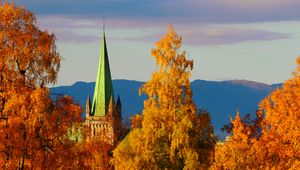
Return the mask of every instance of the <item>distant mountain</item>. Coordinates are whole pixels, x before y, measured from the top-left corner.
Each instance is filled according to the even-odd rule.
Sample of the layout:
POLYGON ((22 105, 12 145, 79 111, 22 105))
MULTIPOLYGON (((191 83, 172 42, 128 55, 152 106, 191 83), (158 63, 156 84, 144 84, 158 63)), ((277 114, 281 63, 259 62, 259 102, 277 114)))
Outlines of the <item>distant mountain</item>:
MULTIPOLYGON (((230 117, 234 117, 236 112, 239 111, 241 115, 245 115, 247 113, 254 114, 257 108, 257 105, 260 101, 277 87, 281 87, 281 84, 268 85, 266 84, 244 80, 216 81, 195 80, 191 84, 193 92, 193 99, 197 106, 199 108, 203 107, 207 109, 211 115, 216 134, 223 135, 220 129, 223 125, 230 122, 230 117)), ((122 106, 122 113, 124 121, 128 121, 131 115, 142 112, 143 106, 143 101, 147 98, 145 95, 139 96, 138 90, 143 84, 143 82, 128 80, 113 80, 115 98, 120 95, 122 106)), ((51 88, 51 92, 55 95, 60 94, 73 96, 74 100, 84 107, 88 94, 93 97, 94 88, 95 82, 88 83, 84 82, 77 82, 70 86, 62 86, 51 88)))
POLYGON ((254 82, 243 80, 219 81, 212 81, 196 80, 191 83, 193 94, 193 98, 198 108, 201 107, 205 107, 210 113, 212 118, 212 122, 215 127, 215 131, 217 134, 221 134, 220 128, 222 128, 224 124, 230 123, 230 117, 234 118, 237 111, 242 115, 249 113, 253 115, 257 109, 258 103, 266 96, 272 91, 274 90, 276 86, 269 85, 261 83, 254 82))

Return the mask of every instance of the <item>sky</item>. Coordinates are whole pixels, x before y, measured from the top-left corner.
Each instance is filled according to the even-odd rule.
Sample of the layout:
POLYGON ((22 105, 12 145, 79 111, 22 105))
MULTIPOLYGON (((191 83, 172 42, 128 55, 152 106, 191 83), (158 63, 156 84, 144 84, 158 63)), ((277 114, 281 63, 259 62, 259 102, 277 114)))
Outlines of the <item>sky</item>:
POLYGON ((36 15, 38 27, 55 34, 57 39, 56 44, 59 52, 63 59, 56 86, 61 85, 70 85, 78 81, 93 82, 96 78, 103 27, 104 21, 111 72, 113 79, 126 79, 142 81, 150 80, 152 72, 156 69, 154 60, 150 54, 151 49, 156 47, 154 45, 166 32, 168 24, 174 25, 175 30, 183 39, 182 51, 186 50, 187 58, 194 60, 194 68, 192 72, 191 80, 200 79, 216 81, 238 79, 245 79, 270 84, 282 82, 291 77, 291 73, 295 67, 295 59, 300 53, 300 14, 299 10, 300 0, 162 0, 50 0, 15 0, 16 4, 22 5, 36 15))

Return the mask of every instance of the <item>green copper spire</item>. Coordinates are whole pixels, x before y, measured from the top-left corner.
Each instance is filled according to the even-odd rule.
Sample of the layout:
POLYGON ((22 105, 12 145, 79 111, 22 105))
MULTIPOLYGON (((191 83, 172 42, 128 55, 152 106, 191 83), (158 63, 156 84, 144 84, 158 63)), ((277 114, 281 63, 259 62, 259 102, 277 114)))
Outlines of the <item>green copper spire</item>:
POLYGON ((111 76, 108 57, 106 43, 104 30, 103 32, 102 43, 98 68, 97 77, 95 85, 93 101, 92 105, 91 114, 93 116, 105 116, 108 110, 110 100, 111 96, 113 101, 114 100, 113 89, 111 76))

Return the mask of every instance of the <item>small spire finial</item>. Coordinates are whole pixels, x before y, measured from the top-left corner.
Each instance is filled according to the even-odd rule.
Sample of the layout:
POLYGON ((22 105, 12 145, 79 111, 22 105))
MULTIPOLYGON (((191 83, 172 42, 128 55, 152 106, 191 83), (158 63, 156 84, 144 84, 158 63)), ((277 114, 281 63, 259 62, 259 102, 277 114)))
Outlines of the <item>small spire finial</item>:
POLYGON ((104 23, 102 23, 103 25, 103 34, 105 31, 105 20, 104 18, 102 22, 104 23))

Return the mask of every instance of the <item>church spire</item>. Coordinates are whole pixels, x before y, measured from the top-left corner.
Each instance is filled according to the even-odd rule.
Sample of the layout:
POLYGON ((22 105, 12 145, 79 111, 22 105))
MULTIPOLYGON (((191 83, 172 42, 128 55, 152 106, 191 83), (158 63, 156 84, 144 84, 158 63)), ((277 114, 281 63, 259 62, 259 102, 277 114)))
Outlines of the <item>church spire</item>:
POLYGON ((114 100, 114 98, 112 82, 109 64, 107 49, 106 44, 105 33, 103 29, 102 43, 101 47, 100 56, 97 74, 97 77, 95 85, 93 101, 92 105, 91 114, 94 116, 105 116, 108 110, 110 99, 114 100))
POLYGON ((121 104, 120 96, 118 95, 116 106, 117 113, 118 111, 121 116, 122 105, 121 104))
POLYGON ((88 95, 86 103, 86 117, 89 117, 91 113, 91 108, 90 95, 88 95))

